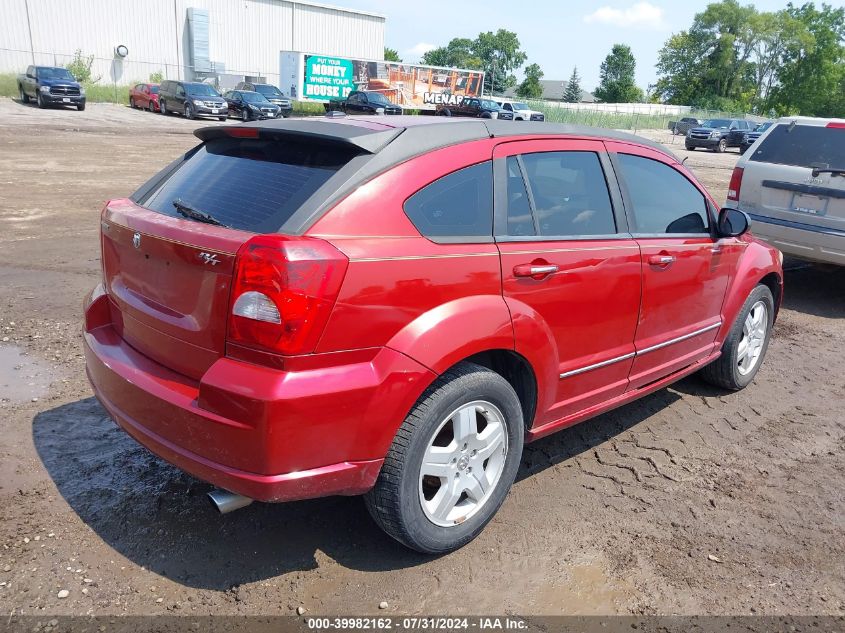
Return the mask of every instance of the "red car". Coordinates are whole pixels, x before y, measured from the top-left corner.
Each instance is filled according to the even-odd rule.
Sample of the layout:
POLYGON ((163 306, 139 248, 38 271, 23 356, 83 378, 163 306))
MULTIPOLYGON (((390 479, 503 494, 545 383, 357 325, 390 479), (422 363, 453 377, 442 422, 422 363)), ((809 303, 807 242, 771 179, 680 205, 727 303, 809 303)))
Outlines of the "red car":
POLYGON ((85 302, 85 350, 88 376, 100 401, 121 427, 155 454, 217 487, 217 505, 224 511, 258 500, 276 502, 324 496, 363 494, 372 517, 392 537, 421 552, 446 552, 475 538, 501 505, 517 473, 524 444, 629 402, 695 372, 728 391, 748 386, 761 365, 782 296, 781 253, 749 236, 747 215, 733 209, 722 210, 677 159, 659 144, 615 131, 543 124, 419 117, 339 118, 277 121, 198 129, 200 144, 141 187, 131 198, 108 201, 101 217, 104 280, 85 302))
POLYGON ((129 93, 129 101, 130 107, 135 108, 147 109, 151 112, 159 112, 159 84, 149 83, 139 83, 130 88, 129 93))

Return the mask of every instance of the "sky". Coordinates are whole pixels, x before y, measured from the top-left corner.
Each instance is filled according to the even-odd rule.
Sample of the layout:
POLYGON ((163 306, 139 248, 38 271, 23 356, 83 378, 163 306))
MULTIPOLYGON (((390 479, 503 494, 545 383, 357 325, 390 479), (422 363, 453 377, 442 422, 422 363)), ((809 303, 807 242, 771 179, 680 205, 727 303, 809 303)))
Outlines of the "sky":
MULTIPOLYGON (((582 89, 593 90, 599 82, 600 65, 615 43, 629 44, 636 58, 636 81, 644 90, 655 81, 658 52, 670 35, 689 28, 695 15, 707 6, 707 0, 460 0, 335 0, 333 4, 386 15, 385 45, 398 51, 404 62, 417 62, 426 50, 447 44, 454 37, 474 38, 480 32, 504 28, 516 32, 530 63, 538 63, 548 80, 568 80, 575 65, 582 79, 582 89)), ((788 0, 759 0, 751 3, 760 11, 776 11, 786 7, 788 0)), ((830 5, 842 6, 843 0, 827 0, 830 5)))

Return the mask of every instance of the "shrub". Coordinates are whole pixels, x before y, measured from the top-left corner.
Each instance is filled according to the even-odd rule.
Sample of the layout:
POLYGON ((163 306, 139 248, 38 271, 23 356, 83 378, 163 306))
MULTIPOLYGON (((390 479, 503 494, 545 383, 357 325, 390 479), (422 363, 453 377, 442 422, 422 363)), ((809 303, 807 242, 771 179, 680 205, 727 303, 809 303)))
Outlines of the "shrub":
POLYGON ((74 54, 72 61, 66 65, 66 70, 67 68, 79 83, 96 83, 101 77, 93 78, 91 70, 94 62, 94 55, 86 56, 83 54, 81 49, 77 49, 74 54))
POLYGON ((161 83, 164 79, 164 74, 162 70, 158 70, 149 74, 149 83, 161 83))

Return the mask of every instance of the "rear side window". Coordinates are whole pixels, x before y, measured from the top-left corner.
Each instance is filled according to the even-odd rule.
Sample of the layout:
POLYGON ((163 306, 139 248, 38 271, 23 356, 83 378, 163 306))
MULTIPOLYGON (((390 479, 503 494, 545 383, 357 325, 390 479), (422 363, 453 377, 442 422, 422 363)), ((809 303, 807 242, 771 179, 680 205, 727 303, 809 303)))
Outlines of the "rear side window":
POLYGON ((830 128, 817 126, 781 124, 776 125, 749 158, 753 161, 804 167, 827 165, 832 168, 845 168, 845 128, 830 128))
MULTIPOLYGON (((536 226, 540 236, 572 236, 611 235, 617 232, 608 188, 600 161, 595 152, 565 151, 524 154, 521 158, 530 191, 536 226)), ((518 197, 510 203, 517 205, 517 215, 521 215, 521 201, 518 197)))
POLYGON ((203 144, 171 175, 156 186, 146 198, 138 201, 146 207, 172 217, 180 217, 173 203, 177 201, 194 209, 211 215, 226 226, 256 233, 277 232, 299 207, 321 186, 356 155, 353 150, 325 145, 299 143, 266 139, 218 138, 203 144))
POLYGON ((618 154, 617 158, 633 209, 631 214, 632 232, 642 234, 690 234, 709 233, 705 197, 688 179, 675 169, 661 162, 638 156, 627 154, 618 154))
POLYGON ((492 163, 487 161, 457 171, 442 177, 422 189, 406 200, 404 208, 406 214, 421 234, 435 241, 492 241, 492 163))

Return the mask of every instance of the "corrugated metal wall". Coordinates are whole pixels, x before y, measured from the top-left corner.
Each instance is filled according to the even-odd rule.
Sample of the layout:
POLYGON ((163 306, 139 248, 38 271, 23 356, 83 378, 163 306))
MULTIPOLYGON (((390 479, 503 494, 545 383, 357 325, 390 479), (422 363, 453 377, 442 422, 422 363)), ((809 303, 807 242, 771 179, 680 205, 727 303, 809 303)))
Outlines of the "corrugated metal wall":
POLYGON ((147 80, 151 73, 159 71, 168 78, 190 78, 187 9, 192 7, 209 10, 209 49, 211 62, 222 62, 227 74, 264 76, 273 81, 278 80, 279 51, 290 50, 381 60, 384 44, 384 17, 288 0, 60 0, 0 0, 2 11, 0 22, 0 72, 23 72, 26 66, 34 62, 47 65, 67 65, 76 49, 96 57, 92 74, 103 82, 128 83, 147 80), (114 49, 119 43, 127 46, 130 52, 125 60, 114 60, 114 49), (31 29, 31 45, 27 18, 27 7, 31 29))

